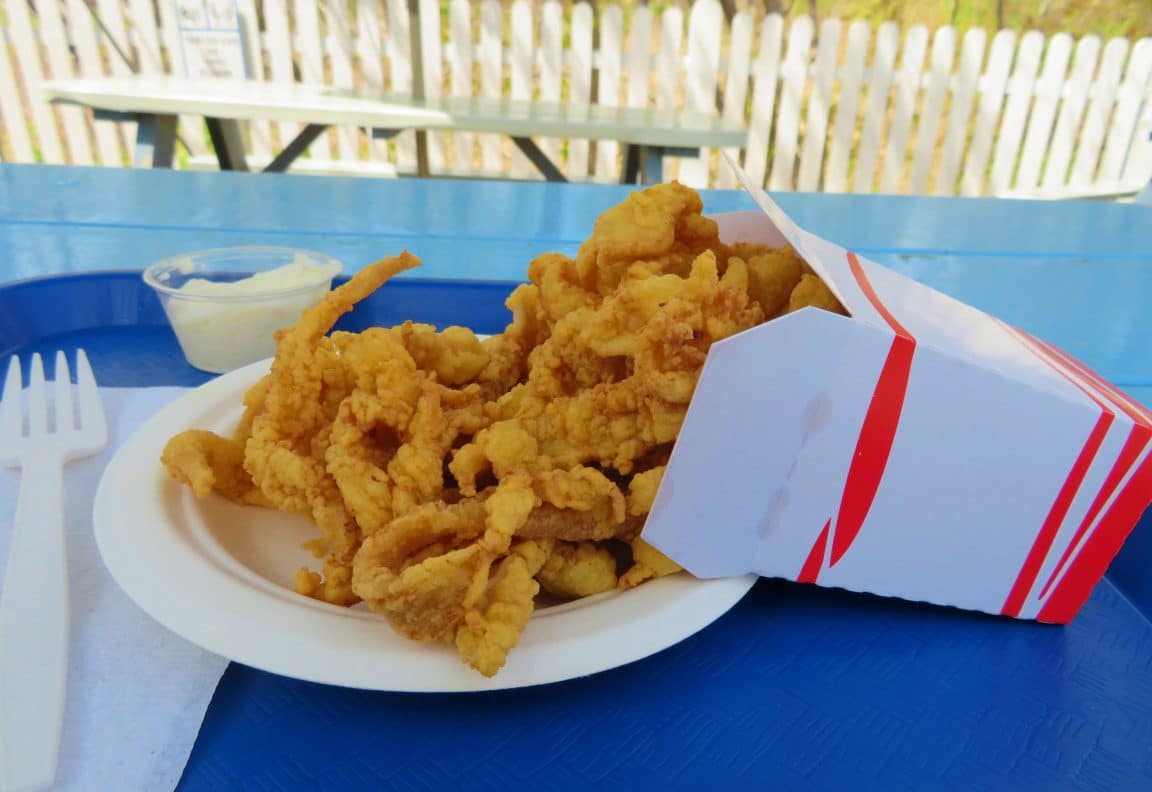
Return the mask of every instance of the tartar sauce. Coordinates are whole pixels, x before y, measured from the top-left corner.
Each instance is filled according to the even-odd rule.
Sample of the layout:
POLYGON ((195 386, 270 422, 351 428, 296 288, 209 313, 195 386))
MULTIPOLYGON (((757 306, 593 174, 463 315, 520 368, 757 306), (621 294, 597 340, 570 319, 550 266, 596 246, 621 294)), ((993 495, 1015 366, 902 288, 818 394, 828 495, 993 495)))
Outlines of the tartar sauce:
POLYGON ((331 287, 331 269, 297 259, 291 263, 239 280, 226 282, 192 278, 169 295, 166 307, 169 319, 188 362, 197 368, 216 373, 226 372, 273 355, 275 350, 274 332, 294 324, 305 310, 315 304, 331 287))

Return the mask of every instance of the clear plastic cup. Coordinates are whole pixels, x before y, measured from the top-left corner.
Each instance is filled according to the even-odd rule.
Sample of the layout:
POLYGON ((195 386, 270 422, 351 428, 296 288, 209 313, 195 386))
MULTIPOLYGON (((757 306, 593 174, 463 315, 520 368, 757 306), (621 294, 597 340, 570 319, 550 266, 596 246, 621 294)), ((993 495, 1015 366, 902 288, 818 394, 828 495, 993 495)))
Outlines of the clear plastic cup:
POLYGON ((274 332, 295 323, 306 309, 317 303, 331 288, 333 278, 344 270, 340 261, 319 252, 282 247, 244 246, 191 252, 154 263, 143 274, 144 281, 156 291, 188 363, 206 372, 223 373, 272 356, 275 350, 274 332))

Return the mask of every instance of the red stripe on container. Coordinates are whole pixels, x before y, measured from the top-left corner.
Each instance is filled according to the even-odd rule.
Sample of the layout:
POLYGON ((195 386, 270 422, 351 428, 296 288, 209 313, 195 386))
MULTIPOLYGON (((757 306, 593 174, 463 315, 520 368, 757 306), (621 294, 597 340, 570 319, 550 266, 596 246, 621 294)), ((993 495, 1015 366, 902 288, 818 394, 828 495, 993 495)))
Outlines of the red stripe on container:
POLYGON ((915 348, 915 341, 897 334, 893 340, 864 419, 850 466, 836 520, 836 526, 832 541, 831 565, 835 565, 848 550, 860 531, 877 493, 887 465, 899 424, 910 375, 915 348))
POLYGON ((829 519, 826 523, 809 553, 797 577, 797 582, 806 583, 815 583, 822 568, 827 546, 828 537, 830 530, 831 520, 829 519))
POLYGON ((1054 346, 1021 331, 1016 331, 1024 335, 1085 378, 1107 398, 1137 424, 1152 429, 1152 412, 1115 387, 1074 357, 1054 346))
POLYGON ((898 334, 913 340, 912 335, 893 315, 879 297, 867 276, 857 256, 851 252, 846 252, 850 270, 858 285, 864 295, 890 327, 898 334))
POLYGON ((1136 462, 1152 435, 1152 430, 1139 425, 1134 425, 1116 461, 1107 476, 1100 490, 1090 506, 1072 539, 1065 549, 1059 561, 1046 582, 1040 594, 1041 599, 1046 597, 1057 579, 1069 561, 1075 548, 1113 494, 1116 490, 1120 482, 1136 462))
MULTIPOLYGON (((1018 617, 1036 581, 1063 522, 1115 418, 1114 413, 1101 399, 1066 371, 1061 360, 1055 359, 1046 346, 1027 334, 1001 321, 1001 326, 1042 361, 1051 367, 1090 398, 1100 408, 1101 413, 1064 481, 1025 559, 1001 610, 1001 614, 1018 617)), ((1081 535, 1089 527, 1089 523, 1081 525, 1075 537, 1066 549, 1064 563, 1081 535)))
POLYGON ((850 251, 847 255, 849 267, 863 294, 896 334, 882 368, 863 422, 849 469, 832 539, 830 566, 839 562, 857 538, 881 484, 899 425, 910 376, 916 345, 915 340, 907 330, 891 313, 879 297, 856 256, 850 251))
POLYGON ((1039 612, 1037 620, 1053 623, 1068 623, 1084 604, 1152 498, 1152 456, 1145 459, 1104 516, 1090 540, 1039 612))

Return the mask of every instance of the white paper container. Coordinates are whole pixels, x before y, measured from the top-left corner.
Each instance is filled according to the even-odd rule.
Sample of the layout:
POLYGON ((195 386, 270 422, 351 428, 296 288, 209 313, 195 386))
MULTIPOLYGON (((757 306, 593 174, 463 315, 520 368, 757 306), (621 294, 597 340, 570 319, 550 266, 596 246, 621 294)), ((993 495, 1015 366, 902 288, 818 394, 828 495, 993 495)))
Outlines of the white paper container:
POLYGON ((799 228, 737 169, 741 182, 763 211, 717 215, 723 239, 792 244, 840 298, 850 318, 810 307, 719 342, 711 350, 643 536, 695 575, 710 578, 752 573, 1047 622, 1068 622, 1077 612, 1152 499, 1152 414, 1062 351, 962 303, 799 228))

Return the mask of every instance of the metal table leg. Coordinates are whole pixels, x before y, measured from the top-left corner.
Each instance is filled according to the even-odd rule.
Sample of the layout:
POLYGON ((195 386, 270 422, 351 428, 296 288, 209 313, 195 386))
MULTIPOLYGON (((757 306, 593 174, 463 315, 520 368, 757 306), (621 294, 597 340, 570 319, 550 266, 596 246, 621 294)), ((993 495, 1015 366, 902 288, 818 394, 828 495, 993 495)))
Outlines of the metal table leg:
POLYGON ((308 148, 327 128, 327 124, 309 124, 274 158, 264 170, 264 172, 284 172, 296 158, 308 148))
POLYGON ((511 139, 547 180, 551 182, 568 182, 567 178, 563 174, 541 149, 537 146, 531 138, 511 136, 511 139))
POLYGON ((243 140, 238 122, 233 119, 221 119, 209 117, 205 119, 209 133, 217 158, 220 170, 248 171, 243 140))
POLYGON ((647 146, 643 148, 642 184, 651 185, 663 182, 663 157, 666 150, 661 146, 647 146))
POLYGON ((137 116, 137 133, 132 166, 139 168, 171 168, 173 164, 177 122, 177 117, 173 115, 148 115, 142 114, 137 116))
POLYGON ((639 175, 642 150, 643 147, 636 144, 625 144, 624 159, 620 182, 622 184, 636 184, 639 175))

